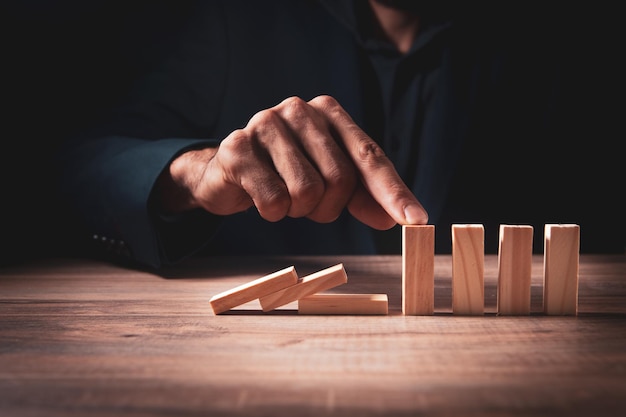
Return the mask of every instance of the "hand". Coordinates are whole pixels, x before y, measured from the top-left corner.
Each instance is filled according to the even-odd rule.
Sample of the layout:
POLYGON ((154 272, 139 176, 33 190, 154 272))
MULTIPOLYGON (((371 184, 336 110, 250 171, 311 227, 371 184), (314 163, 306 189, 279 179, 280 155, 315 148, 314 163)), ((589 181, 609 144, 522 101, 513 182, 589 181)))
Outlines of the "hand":
POLYGON ((331 96, 319 96, 308 102, 294 97, 285 100, 276 106, 256 113, 244 128, 233 132, 221 142, 219 147, 188 151, 174 160, 157 185, 163 208, 170 211, 178 211, 201 208, 218 215, 229 215, 255 206, 264 219, 274 222, 286 217, 306 217, 316 222, 325 223, 334 221, 346 207, 355 218, 376 229, 385 230, 397 224, 427 224, 427 213, 399 176, 391 162, 376 143, 359 128, 343 108, 331 96))

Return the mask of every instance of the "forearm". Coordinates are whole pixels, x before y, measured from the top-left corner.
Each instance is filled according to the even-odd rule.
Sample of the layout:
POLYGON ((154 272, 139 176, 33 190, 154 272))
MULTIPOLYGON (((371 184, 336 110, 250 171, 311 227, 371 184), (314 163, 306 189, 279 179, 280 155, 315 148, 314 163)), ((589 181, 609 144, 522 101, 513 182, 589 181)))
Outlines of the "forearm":
MULTIPOLYGON (((164 221, 160 216, 154 192, 157 180, 174 158, 189 149, 205 146, 214 146, 216 141, 181 139, 143 140, 120 137, 105 137, 72 147, 61 158, 64 168, 60 188, 73 214, 71 218, 84 235, 83 241, 96 236, 100 239, 124 243, 133 262, 154 267, 174 262, 199 248, 210 236, 190 236, 173 255, 167 249, 177 245, 166 243, 178 222, 164 221)), ((181 222, 199 221, 198 215, 184 218, 181 222)), ((194 231, 193 227, 184 226, 186 231, 194 231)), ((106 245, 98 250, 108 250, 106 245)))

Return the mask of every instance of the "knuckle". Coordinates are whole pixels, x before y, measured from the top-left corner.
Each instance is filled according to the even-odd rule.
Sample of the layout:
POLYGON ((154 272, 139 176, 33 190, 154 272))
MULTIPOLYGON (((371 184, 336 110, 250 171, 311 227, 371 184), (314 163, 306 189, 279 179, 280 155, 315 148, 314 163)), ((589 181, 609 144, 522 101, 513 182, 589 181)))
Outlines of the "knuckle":
POLYGON ((305 101, 299 97, 297 96, 292 96, 283 100, 277 107, 281 108, 294 107, 301 107, 306 105, 305 101))
POLYGON ((247 125, 245 129, 251 129, 256 131, 261 130, 261 131, 266 130, 269 126, 273 126, 278 123, 280 118, 275 108, 271 108, 269 109, 261 110, 252 116, 247 125))
POLYGON ((320 179, 308 179, 300 182, 291 192, 292 199, 301 207, 306 211, 311 211, 317 205, 324 194, 325 185, 320 179))
POLYGON ((324 194, 322 200, 308 216, 310 219, 319 223, 329 223, 335 221, 341 214, 357 187, 358 179, 355 168, 349 166, 339 166, 326 171, 324 178, 324 194))
POLYGON ((311 103, 313 103, 325 109, 331 110, 340 107, 339 104, 335 98, 329 95, 319 95, 311 100, 311 103))
POLYGON ((234 131, 225 139, 220 144, 219 151, 221 160, 233 162, 243 159, 252 149, 252 137, 245 130, 239 129, 234 131))
POLYGON ((262 203, 257 204, 257 208, 262 217, 267 220, 272 222, 280 220, 285 217, 291 204, 291 200, 288 193, 281 187, 268 187, 264 195, 262 203))
POLYGON ((369 139, 364 138, 359 140, 357 144, 357 155, 359 162, 367 166, 374 167, 380 166, 389 162, 382 148, 378 144, 373 141, 369 139))
POLYGON ((305 101, 298 97, 291 97, 284 100, 278 107, 284 117, 289 120, 297 121, 302 120, 308 117, 309 111, 309 105, 305 101))
POLYGON ((339 164, 329 168, 325 173, 324 178, 328 189, 345 189, 351 191, 357 183, 357 177, 355 169, 351 165, 345 164, 339 164))

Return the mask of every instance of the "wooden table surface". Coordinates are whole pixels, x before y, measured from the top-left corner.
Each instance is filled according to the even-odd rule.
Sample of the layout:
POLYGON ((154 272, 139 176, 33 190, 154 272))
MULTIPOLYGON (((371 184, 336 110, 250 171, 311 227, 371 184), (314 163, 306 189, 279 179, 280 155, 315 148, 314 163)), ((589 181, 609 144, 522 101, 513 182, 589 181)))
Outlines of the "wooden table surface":
POLYGON ((533 256, 532 312, 528 317, 496 316, 497 256, 485 257, 485 317, 462 317, 451 315, 451 256, 436 256, 435 315, 414 317, 401 315, 401 256, 375 256, 195 259, 157 274, 81 259, 54 259, 0 269, 0 416, 203 416, 212 415, 281 416, 546 416, 626 416, 626 257, 621 255, 581 255, 578 317, 544 316, 541 312, 542 256, 533 256), (349 282, 333 291, 344 292, 388 293, 391 313, 386 316, 299 316, 293 304, 270 313, 262 313, 257 300, 224 315, 214 316, 207 300, 214 294, 293 264, 301 276, 343 262, 349 282))

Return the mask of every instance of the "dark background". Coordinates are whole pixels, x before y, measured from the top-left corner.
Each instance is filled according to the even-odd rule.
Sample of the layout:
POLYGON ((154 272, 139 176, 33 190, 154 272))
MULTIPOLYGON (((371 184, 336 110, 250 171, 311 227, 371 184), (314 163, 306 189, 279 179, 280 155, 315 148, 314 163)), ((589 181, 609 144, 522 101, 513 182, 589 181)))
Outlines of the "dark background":
MULTIPOLYGON (((1 264, 23 261, 36 257, 66 253, 63 213, 58 212, 59 206, 53 186, 55 167, 49 162, 59 143, 97 121, 101 114, 123 97, 134 77, 156 62, 161 52, 166 48, 191 8, 192 1, 73 1, 24 0, 3 2, 0 6, 2 69, 3 130, 0 176, 1 209, 0 256, 1 264)), ((592 198, 581 193, 579 203, 595 211, 601 224, 607 226, 611 243, 606 245, 606 252, 624 252, 624 152, 621 145, 624 140, 623 117, 624 103, 621 57, 623 53, 622 32, 616 7, 607 2, 559 6, 525 6, 532 13, 564 13, 573 40, 567 47, 573 69, 566 80, 574 86, 580 76, 580 88, 572 88, 572 97, 590 104, 578 130, 574 128, 571 142, 590 154, 573 176, 583 189, 595 189, 592 198)), ((602 228, 597 228, 591 238, 602 239, 602 228)))
POLYGON ((96 122, 103 113, 123 97, 135 76, 156 63, 161 49, 167 46, 189 10, 192 2, 135 0, 131 1, 25 0, 3 2, 0 6, 2 33, 2 98, 4 103, 2 164, 0 170, 0 192, 2 196, 0 246, 1 264, 17 262, 37 257, 65 253, 69 248, 65 224, 53 186, 55 168, 50 161, 60 142, 96 122))

